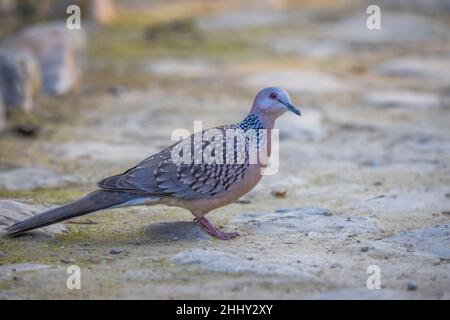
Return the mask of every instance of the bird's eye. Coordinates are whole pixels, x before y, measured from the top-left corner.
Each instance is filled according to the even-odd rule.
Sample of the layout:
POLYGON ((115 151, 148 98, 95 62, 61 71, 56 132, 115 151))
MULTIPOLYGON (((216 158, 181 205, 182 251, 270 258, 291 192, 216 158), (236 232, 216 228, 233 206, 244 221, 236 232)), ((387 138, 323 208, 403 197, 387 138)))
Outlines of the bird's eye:
POLYGON ((277 94, 273 92, 272 92, 269 97, 272 99, 276 99, 277 98, 277 94))

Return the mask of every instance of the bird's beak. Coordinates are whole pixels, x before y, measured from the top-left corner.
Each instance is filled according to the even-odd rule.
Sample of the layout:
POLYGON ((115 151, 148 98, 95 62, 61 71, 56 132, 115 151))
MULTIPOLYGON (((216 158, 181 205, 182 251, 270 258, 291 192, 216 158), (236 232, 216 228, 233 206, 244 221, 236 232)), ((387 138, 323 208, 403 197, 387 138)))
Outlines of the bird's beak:
POLYGON ((279 99, 277 100, 288 108, 287 109, 291 111, 299 116, 301 116, 301 114, 300 110, 296 107, 292 105, 289 103, 283 101, 279 99))

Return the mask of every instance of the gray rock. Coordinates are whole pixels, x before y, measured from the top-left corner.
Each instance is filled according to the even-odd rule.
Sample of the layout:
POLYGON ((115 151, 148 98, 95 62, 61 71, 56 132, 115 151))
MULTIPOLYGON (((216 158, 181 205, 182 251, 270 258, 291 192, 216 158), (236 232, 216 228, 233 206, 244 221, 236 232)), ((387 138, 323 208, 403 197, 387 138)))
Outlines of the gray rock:
POLYGON ((202 17, 197 20, 197 27, 201 30, 209 31, 212 30, 240 30, 246 28, 251 28, 278 25, 288 23, 289 21, 304 20, 295 18, 306 18, 306 16, 300 12, 265 11, 263 10, 253 10, 251 11, 241 11, 221 13, 216 15, 202 17))
POLYGON ((443 209, 441 199, 442 196, 440 192, 432 191, 417 191, 416 190, 407 192, 387 194, 382 194, 371 197, 362 201, 357 205, 358 209, 369 214, 375 214, 378 216, 383 217, 402 214, 410 215, 411 213, 430 212, 438 212, 443 209))
POLYGON ((48 170, 41 168, 20 168, 11 170, 0 172, 0 189, 15 190, 30 190, 42 187, 58 187, 66 185, 68 183, 72 182, 71 178, 65 176, 61 176, 54 173, 48 170))
POLYGON ((82 30, 69 30, 64 23, 50 23, 34 26, 29 28, 9 39, 3 45, 3 47, 13 51, 22 50, 28 50, 35 56, 40 66, 41 73, 44 92, 51 95, 62 95, 68 92, 79 84, 81 77, 82 63, 85 44, 85 36, 82 30))
POLYGON ((344 53, 348 51, 347 47, 344 43, 335 41, 328 39, 300 39, 297 37, 286 37, 282 38, 272 39, 266 45, 276 53, 285 54, 289 54, 301 56, 307 56, 317 58, 327 58, 336 56, 344 53))
POLYGON ((254 259, 250 260, 233 253, 225 252, 213 249, 196 249, 190 250, 182 251, 172 256, 170 259, 174 263, 182 265, 195 265, 203 269, 216 272, 235 273, 252 273, 264 275, 281 275, 290 276, 309 277, 309 275, 297 264, 280 263, 280 259, 275 259, 271 260, 267 259, 254 259))
POLYGON ((15 1, 11 0, 0 0, 0 15, 12 15, 15 13, 16 9, 17 6, 15 1))
POLYGON ((420 12, 427 12, 435 14, 440 14, 445 15, 450 12, 450 2, 446 0, 389 0, 385 4, 393 8, 403 10, 410 10, 420 12))
POLYGON ((392 300, 415 299, 420 299, 420 297, 412 294, 412 293, 403 291, 387 289, 376 289, 370 290, 366 288, 352 288, 348 289, 339 289, 339 290, 323 292, 314 296, 310 299, 317 300, 392 300))
POLYGON ((409 291, 414 291, 418 289, 416 288, 418 288, 416 284, 412 282, 409 282, 406 287, 407 287, 408 292, 409 291))
POLYGON ((119 254, 123 251, 117 249, 113 249, 115 248, 111 249, 109 253, 113 255, 119 254))
POLYGON ((412 78, 416 78, 420 80, 426 80, 446 85, 450 84, 450 61, 449 57, 439 56, 427 56, 423 57, 410 55, 412 56, 404 56, 391 59, 377 67, 377 72, 384 75, 407 77, 412 78))
POLYGON ((441 105, 440 98, 434 94, 428 93, 422 93, 410 91, 395 91, 390 91, 377 92, 369 94, 365 98, 365 103, 376 107, 389 108, 395 108, 399 107, 408 108, 429 108, 438 107, 441 105))
POLYGON ((4 130, 6 127, 6 108, 4 105, 2 95, 1 89, 0 91, 0 131, 4 130))
POLYGON ((11 113, 17 110, 28 111, 32 110, 35 105, 35 99, 40 90, 41 84, 40 72, 38 64, 34 57, 29 50, 24 49, 20 50, 12 50, 0 49, 0 93, 5 109, 5 113, 11 113))
MULTIPOLYGON (((33 216, 34 215, 44 211, 47 209, 45 206, 37 205, 32 205, 25 203, 17 201, 11 200, 0 200, 0 230, 4 231, 3 230, 12 225, 20 221, 24 220, 33 216)), ((65 225, 59 223, 52 225, 42 228, 42 229, 48 233, 52 234, 56 234, 69 231, 65 225)))
POLYGON ((448 224, 430 228, 409 231, 392 237, 386 240, 387 242, 407 248, 408 250, 421 251, 427 253, 432 254, 444 259, 450 259, 450 225, 448 224))
POLYGON ((323 30, 324 34, 328 35, 334 39, 339 39, 353 43, 357 43, 378 44, 383 42, 390 43, 401 43, 425 41, 444 39, 448 38, 448 27, 441 23, 432 19, 419 15, 408 13, 395 13, 382 11, 381 16, 381 29, 375 30, 369 30, 366 24, 367 15, 359 13, 341 20, 336 23, 325 26, 323 30))
POLYGON ((268 235, 277 235, 287 233, 301 233, 340 234, 353 233, 358 234, 378 231, 377 228, 373 223, 362 217, 353 217, 349 218, 335 215, 328 209, 316 207, 303 207, 305 208, 282 209, 275 212, 263 213, 247 213, 239 215, 232 220, 232 223, 256 233, 268 235))
POLYGON ((117 84, 108 88, 108 92, 112 95, 117 97, 123 94, 127 91, 127 88, 125 86, 118 84, 117 84))
POLYGON ((176 222, 160 222, 151 224, 146 227, 145 232, 147 238, 153 241, 166 241, 189 240, 207 240, 211 238, 197 223, 194 222, 178 221, 176 222))
POLYGON ((0 267, 0 278, 1 278, 5 279, 13 276, 18 273, 36 271, 52 268, 51 267, 50 265, 41 264, 25 263, 20 263, 22 264, 18 264, 2 265, 0 267))
POLYGON ((166 58, 148 63, 145 67, 146 71, 152 74, 159 76, 180 76, 190 78, 194 78, 207 77, 215 74, 217 71, 213 64, 208 61, 197 59, 170 59, 166 58))

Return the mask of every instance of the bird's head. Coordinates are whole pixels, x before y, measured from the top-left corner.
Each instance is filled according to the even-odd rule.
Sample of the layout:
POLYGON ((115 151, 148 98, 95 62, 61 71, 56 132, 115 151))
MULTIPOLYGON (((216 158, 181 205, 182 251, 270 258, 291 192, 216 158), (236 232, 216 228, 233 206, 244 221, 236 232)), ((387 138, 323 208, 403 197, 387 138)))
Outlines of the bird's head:
POLYGON ((278 87, 269 87, 260 91, 256 96, 253 105, 252 109, 252 113, 266 117, 275 119, 286 111, 291 111, 301 117, 301 112, 297 107, 293 106, 290 98, 288 93, 284 90, 278 87))

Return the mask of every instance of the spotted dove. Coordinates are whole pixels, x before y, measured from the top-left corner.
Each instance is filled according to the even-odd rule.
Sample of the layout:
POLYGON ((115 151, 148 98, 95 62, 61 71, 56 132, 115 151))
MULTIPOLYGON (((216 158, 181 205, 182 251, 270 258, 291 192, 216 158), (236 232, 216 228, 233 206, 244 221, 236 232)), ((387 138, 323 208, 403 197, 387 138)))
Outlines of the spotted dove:
POLYGON ((11 235, 16 235, 32 229, 46 226, 67 219, 108 208, 128 206, 161 204, 186 208, 195 216, 195 220, 212 236, 225 240, 237 237, 238 233, 225 233, 215 226, 204 216, 210 211, 234 202, 253 188, 259 181, 267 164, 257 157, 255 161, 251 161, 250 150, 259 150, 264 145, 269 156, 271 148, 271 133, 276 119, 288 109, 300 116, 300 111, 292 105, 289 95, 282 89, 275 87, 268 87, 258 93, 248 116, 239 123, 221 126, 203 131, 201 135, 194 135, 179 141, 158 153, 153 155, 121 174, 109 177, 100 181, 97 190, 71 203, 49 210, 9 227, 6 232, 11 235), (181 156, 185 152, 205 151, 209 146, 210 150, 213 142, 217 146, 222 146, 222 154, 210 161, 181 161, 173 155, 181 156), (239 150, 237 141, 242 141, 245 148, 239 150), (209 140, 202 138, 214 132, 213 138, 209 140), (234 134, 230 140, 229 136, 230 131, 234 134), (231 154, 223 151, 231 149, 231 154))

